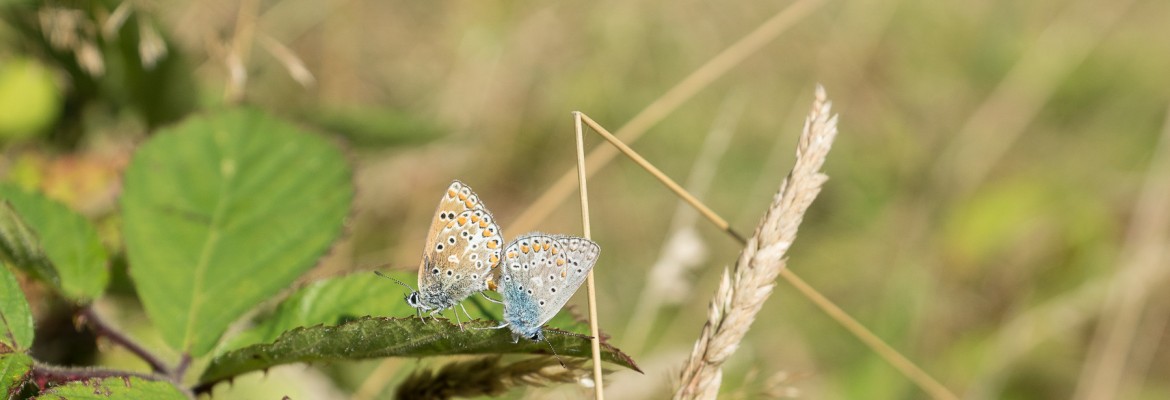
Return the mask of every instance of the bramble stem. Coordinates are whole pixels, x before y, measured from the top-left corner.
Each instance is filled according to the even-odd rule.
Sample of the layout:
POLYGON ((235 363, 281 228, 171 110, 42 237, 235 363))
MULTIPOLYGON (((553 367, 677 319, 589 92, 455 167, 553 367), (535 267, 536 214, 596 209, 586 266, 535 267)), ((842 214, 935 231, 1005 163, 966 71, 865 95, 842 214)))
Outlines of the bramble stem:
MULTIPOLYGON (((81 312, 81 316, 86 324, 89 325, 96 335, 105 337, 114 343, 125 348, 142 359, 150 365, 153 372, 167 376, 173 377, 173 371, 156 355, 126 335, 109 324, 96 312, 91 304, 84 307, 81 312)), ((189 356, 185 356, 189 363, 189 356)))
POLYGON ((154 381, 169 381, 168 377, 151 374, 147 374, 129 371, 107 369, 91 367, 62 367, 50 366, 37 363, 31 367, 31 380, 43 389, 48 383, 59 384, 90 379, 96 379, 114 377, 134 377, 154 381))

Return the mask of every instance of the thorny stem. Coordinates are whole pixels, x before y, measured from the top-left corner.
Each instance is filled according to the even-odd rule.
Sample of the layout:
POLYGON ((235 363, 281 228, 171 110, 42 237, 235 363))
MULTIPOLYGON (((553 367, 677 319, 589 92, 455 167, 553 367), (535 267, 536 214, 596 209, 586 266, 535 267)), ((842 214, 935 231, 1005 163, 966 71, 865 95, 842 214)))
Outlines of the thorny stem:
POLYGON ((66 384, 70 382, 84 381, 92 379, 114 378, 119 377, 127 380, 132 377, 157 382, 169 382, 173 384, 190 399, 195 399, 195 393, 188 388, 184 387, 169 376, 157 374, 148 374, 122 370, 118 370, 90 367, 60 367, 45 365, 37 363, 32 366, 28 380, 37 385, 38 389, 43 390, 51 384, 55 386, 66 384))
MULTIPOLYGON (((166 376, 174 378, 175 374, 159 357, 123 333, 107 323, 94 309, 91 304, 82 308, 81 315, 84 322, 99 336, 104 336, 112 342, 125 348, 149 364, 153 372, 166 376)), ((189 362, 189 356, 184 355, 185 362, 180 363, 180 374, 189 362)), ((177 381, 180 379, 171 379, 177 381)))
POLYGON ((115 377, 121 377, 125 378, 134 377, 154 381, 170 381, 168 377, 154 374, 147 374, 121 370, 116 370, 88 367, 59 367, 35 364, 31 369, 31 381, 43 389, 49 384, 63 384, 68 382, 115 377))
POLYGON ((191 363, 192 359, 189 353, 183 353, 180 360, 178 364, 175 368, 170 375, 177 384, 182 381, 184 375, 191 363))

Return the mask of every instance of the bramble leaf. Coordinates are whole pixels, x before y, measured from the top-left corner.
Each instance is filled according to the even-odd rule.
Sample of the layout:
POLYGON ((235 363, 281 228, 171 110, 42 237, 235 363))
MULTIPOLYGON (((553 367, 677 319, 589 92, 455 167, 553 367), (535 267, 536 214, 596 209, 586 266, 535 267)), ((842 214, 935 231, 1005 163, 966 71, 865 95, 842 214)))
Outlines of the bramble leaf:
MULTIPOLYGON (((365 316, 380 316, 403 317, 416 315, 416 311, 405 303, 404 297, 409 293, 408 289, 389 280, 367 272, 316 281, 296 291, 278 305, 273 312, 256 320, 252 327, 229 339, 217 353, 228 351, 259 343, 270 343, 283 333, 298 327, 318 325, 336 325, 365 316)), ((499 320, 503 306, 491 303, 476 295, 464 301, 466 309, 472 318, 499 320)), ((548 326, 587 335, 589 331, 587 322, 576 320, 570 312, 564 310, 548 322, 548 326)), ((416 281, 416 273, 388 272, 388 276, 413 285, 416 281)), ((444 314, 453 319, 452 310, 447 310, 444 314)), ((461 319, 466 319, 460 308, 461 319)))
MULTIPOLYGON (((354 360, 396 356, 401 357, 416 357, 450 355, 516 353, 529 354, 550 354, 550 344, 561 357, 591 357, 590 337, 568 332, 545 328, 548 343, 520 339, 514 342, 509 329, 489 329, 497 325, 494 321, 475 320, 464 324, 464 330, 445 320, 423 320, 413 317, 403 318, 363 317, 340 325, 299 328, 286 332, 272 343, 259 344, 228 352, 213 358, 199 381, 201 385, 209 385, 246 372, 265 369, 276 365, 299 362, 354 360)), ((640 372, 637 365, 630 357, 611 345, 602 343, 602 359, 640 372)))
POLYGON ((31 346, 34 336, 34 324, 29 305, 12 272, 0 262, 0 353, 6 353, 12 350, 22 352, 31 346))
POLYGON ((32 365, 33 361, 29 355, 22 353, 6 353, 0 355, 0 396, 5 396, 5 398, 11 398, 11 394, 18 391, 26 380, 32 365))
MULTIPOLYGON (((9 257, 18 267, 30 271, 59 290, 62 295, 80 304, 87 303, 102 294, 109 280, 108 256, 93 224, 83 216, 70 209, 65 205, 36 193, 32 193, 8 184, 0 184, 0 197, 7 199, 26 225, 31 237, 14 241, 24 243, 25 250, 11 251, 9 257)), ((13 242, 5 237, 4 242, 13 242)), ((14 232, 21 232, 19 228, 14 232)))
POLYGON ((229 325, 251 309, 287 286, 316 263, 340 233, 353 195, 350 170, 339 150, 325 139, 253 110, 234 110, 192 118, 175 127, 159 132, 136 152, 127 171, 122 202, 125 238, 131 275, 147 313, 169 345, 198 357, 211 350, 229 325))

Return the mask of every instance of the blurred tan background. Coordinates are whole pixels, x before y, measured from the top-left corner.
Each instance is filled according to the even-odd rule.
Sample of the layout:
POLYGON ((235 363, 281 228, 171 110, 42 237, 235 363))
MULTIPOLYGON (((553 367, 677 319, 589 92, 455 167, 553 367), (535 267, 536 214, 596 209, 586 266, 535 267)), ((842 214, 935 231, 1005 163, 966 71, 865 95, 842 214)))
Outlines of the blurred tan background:
MULTIPOLYGON (((247 103, 334 135, 348 147, 357 172, 358 194, 350 234, 307 280, 385 265, 414 269, 438 195, 453 178, 470 184, 498 219, 507 239, 525 231, 511 228, 552 183, 575 166, 571 111, 581 111, 615 131, 697 69, 777 14, 800 7, 788 26, 665 116, 631 145, 664 171, 693 190, 740 232, 750 233, 791 165, 796 141, 816 83, 824 84, 840 118, 840 135, 825 167, 831 179, 812 208, 790 253, 789 267, 953 391, 969 399, 1102 398, 1156 399, 1170 397, 1170 298, 1166 293, 1170 166, 1166 122, 1170 93, 1170 3, 1155 0, 1023 2, 851 1, 361 1, 141 1, 130 3, 166 41, 171 58, 180 56, 192 75, 191 91, 167 92, 203 108, 219 107, 232 89, 247 103)), ((609 378, 607 395, 614 399, 665 398, 706 317, 706 307, 723 268, 733 264, 739 246, 705 221, 697 219, 645 171, 618 157, 589 180, 593 236, 605 250, 596 268, 601 328, 642 365, 645 375, 622 371, 609 378)), ((725 370, 723 394, 727 398, 926 398, 921 392, 782 281, 725 370)), ((73 111, 87 135, 50 149, 7 147, 8 165, 56 165, 64 182, 113 182, 124 156, 154 123, 114 104, 93 104, 73 111)), ((393 360, 321 368, 287 367, 237 383, 235 397, 270 396, 264 387, 299 388, 305 396, 383 396, 420 361, 393 360)), ((575 195, 526 229, 579 234, 580 214, 575 195)), ((112 191, 61 194, 95 216, 110 212, 112 191)), ((577 398, 589 389, 564 387, 512 393, 517 398, 577 398)), ((0 53, 13 57, 28 49, 17 44, 0 53)), ((605 145, 594 135, 587 135, 587 148, 605 145)), ((8 25, 0 38, 18 37, 8 25)))

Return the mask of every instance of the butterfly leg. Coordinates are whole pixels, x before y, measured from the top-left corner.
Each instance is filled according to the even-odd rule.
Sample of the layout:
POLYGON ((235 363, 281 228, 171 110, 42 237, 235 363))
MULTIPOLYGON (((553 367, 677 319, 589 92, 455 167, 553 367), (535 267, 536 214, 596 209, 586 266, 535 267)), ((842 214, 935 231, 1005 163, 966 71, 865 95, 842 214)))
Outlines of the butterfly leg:
POLYGON ((465 315, 466 316, 467 316, 470 322, 471 321, 475 319, 468 313, 466 309, 461 302, 459 305, 460 307, 463 311, 465 315))
POLYGON ((433 320, 437 322, 439 320, 436 314, 438 314, 438 316, 443 316, 442 314, 442 310, 434 310, 428 314, 433 320))
POLYGON ((455 317, 457 321, 457 325, 462 333, 464 330, 458 314, 458 310, 457 310, 453 308, 453 312, 455 317))
POLYGON ((508 325, 508 323, 504 323, 498 326, 483 328, 473 328, 471 329, 478 330, 499 329, 509 326, 508 325))
POLYGON ((489 301, 498 304, 503 304, 503 302, 498 300, 493 299, 485 294, 484 292, 480 292, 480 295, 489 301))

